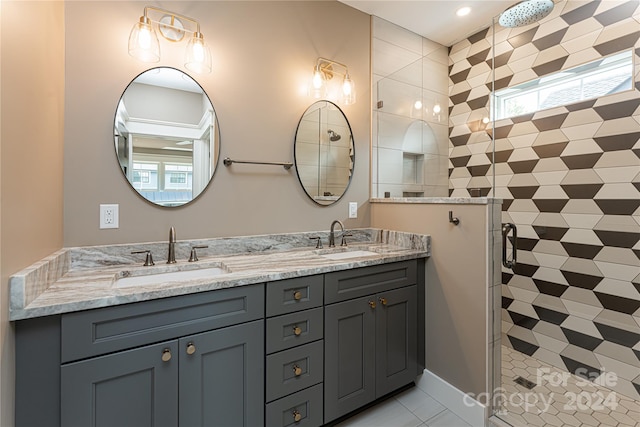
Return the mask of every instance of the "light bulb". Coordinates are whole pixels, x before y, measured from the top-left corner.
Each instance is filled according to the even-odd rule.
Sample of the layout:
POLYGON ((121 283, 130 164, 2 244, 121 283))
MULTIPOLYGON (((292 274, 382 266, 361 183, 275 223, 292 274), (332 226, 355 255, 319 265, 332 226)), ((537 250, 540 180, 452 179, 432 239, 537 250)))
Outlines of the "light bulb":
POLYGON ((149 49, 149 48, 151 44, 151 36, 150 32, 148 28, 145 27, 140 29, 138 40, 138 44, 141 49, 149 49))
POLYGON ((131 31, 128 44, 128 51, 130 55, 144 62, 157 62, 160 58, 160 48, 156 33, 151 25, 151 21, 145 16, 142 16, 139 22, 135 24, 131 31))
POLYGON ((345 105, 350 105, 355 103, 356 101, 355 85, 347 72, 344 78, 342 87, 343 97, 343 101, 345 105))
POLYGON ((440 113, 441 112, 441 108, 439 104, 435 104, 433 108, 433 112, 436 114, 440 113))
POLYGON ((317 69, 314 73, 313 78, 313 87, 317 89, 321 88, 323 85, 324 79, 321 72, 317 69))
POLYGON ((193 36, 189 41, 185 56, 185 67, 188 69, 197 73, 211 73, 212 63, 211 54, 209 49, 204 40, 203 33, 195 32, 193 36))
POLYGON ((314 67, 314 71, 313 75, 309 89, 309 95, 317 99, 324 97, 326 88, 325 85, 325 80, 322 72, 318 66, 314 67))
POLYGON ((419 110, 420 109, 421 109, 423 104, 422 103, 420 100, 417 100, 414 104, 414 108, 419 110))
POLYGON ((194 43, 192 47, 194 60, 197 62, 202 62, 204 58, 204 47, 200 41, 199 40, 195 42, 194 43))

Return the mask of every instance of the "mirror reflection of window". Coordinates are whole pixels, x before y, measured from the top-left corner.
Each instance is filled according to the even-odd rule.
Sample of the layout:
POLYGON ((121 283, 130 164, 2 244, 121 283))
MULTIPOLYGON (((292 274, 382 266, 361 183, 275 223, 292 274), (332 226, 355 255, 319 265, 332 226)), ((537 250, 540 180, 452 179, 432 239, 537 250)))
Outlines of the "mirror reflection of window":
POLYGON ((219 132, 216 115, 208 97, 201 87, 191 77, 173 68, 160 67, 149 70, 136 77, 125 90, 118 105, 115 118, 115 147, 120 168, 134 189, 147 200, 162 206, 177 206, 188 203, 204 191, 213 176, 219 153, 219 132))

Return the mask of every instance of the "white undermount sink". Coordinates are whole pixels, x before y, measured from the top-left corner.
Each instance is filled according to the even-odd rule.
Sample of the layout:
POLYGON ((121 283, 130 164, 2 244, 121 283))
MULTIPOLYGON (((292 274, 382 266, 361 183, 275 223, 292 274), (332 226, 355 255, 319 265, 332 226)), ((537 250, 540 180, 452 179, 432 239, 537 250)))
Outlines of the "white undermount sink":
POLYGON ((148 274, 142 274, 116 278, 115 287, 124 287, 139 286, 172 282, 179 282, 192 280, 209 278, 225 274, 230 273, 229 269, 222 265, 220 266, 196 269, 152 273, 148 274))
POLYGON ((346 251, 331 253, 321 254, 322 257, 334 260, 339 260, 355 258, 374 256, 378 256, 379 253, 366 250, 355 250, 351 251, 346 251))

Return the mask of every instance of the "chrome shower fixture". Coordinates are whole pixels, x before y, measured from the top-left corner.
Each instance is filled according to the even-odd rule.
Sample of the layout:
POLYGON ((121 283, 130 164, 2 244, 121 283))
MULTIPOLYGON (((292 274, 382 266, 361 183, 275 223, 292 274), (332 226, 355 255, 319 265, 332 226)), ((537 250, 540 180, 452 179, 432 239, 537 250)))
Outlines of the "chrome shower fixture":
POLYGON ((501 26, 511 28, 520 27, 532 24, 539 21, 549 15, 553 9, 555 3, 551 0, 526 0, 517 3, 504 11, 499 17, 499 23, 501 26))
POLYGON ((330 135, 329 136, 330 141, 334 142, 339 140, 341 139, 341 135, 338 134, 334 131, 330 129, 326 132, 330 135))

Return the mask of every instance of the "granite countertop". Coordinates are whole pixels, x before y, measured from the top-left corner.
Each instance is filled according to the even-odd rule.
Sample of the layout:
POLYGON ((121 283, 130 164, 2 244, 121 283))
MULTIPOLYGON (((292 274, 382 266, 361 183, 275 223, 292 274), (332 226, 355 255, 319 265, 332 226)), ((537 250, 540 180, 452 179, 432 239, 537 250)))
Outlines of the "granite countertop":
POLYGON ((498 198, 478 197, 391 197, 387 198, 371 198, 369 203, 384 203, 407 204, 472 204, 479 205, 498 204, 502 204, 503 200, 498 198))
POLYGON ((176 264, 166 264, 162 256, 166 255, 167 243, 162 242, 63 249, 12 276, 10 280, 10 321, 18 320, 207 291, 324 273, 430 256, 430 236, 375 229, 349 230, 352 235, 348 248, 342 247, 316 249, 310 237, 319 237, 326 243, 328 232, 304 233, 193 240, 176 243, 176 264), (199 269, 217 267, 223 270, 220 275, 182 280, 170 279, 147 284, 120 286, 119 279, 199 269), (131 255, 134 250, 151 250, 156 262, 155 266, 143 267, 144 255, 131 255), (342 259, 329 258, 324 255, 359 250, 370 252, 342 259), (194 264, 187 261, 191 247, 196 245, 209 247, 198 251, 200 260, 194 264))

